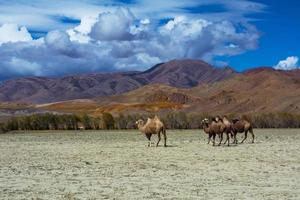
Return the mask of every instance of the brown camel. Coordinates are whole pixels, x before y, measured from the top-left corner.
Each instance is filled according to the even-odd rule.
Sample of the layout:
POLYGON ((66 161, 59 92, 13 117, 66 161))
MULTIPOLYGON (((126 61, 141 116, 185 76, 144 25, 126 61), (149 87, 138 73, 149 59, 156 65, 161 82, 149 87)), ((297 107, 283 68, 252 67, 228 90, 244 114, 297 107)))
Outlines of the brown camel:
POLYGON ((202 120, 202 124, 204 132, 207 134, 208 134, 208 145, 210 142, 211 138, 213 138, 213 146, 215 146, 215 139, 216 135, 218 135, 220 140, 218 146, 222 144, 221 143, 223 139, 223 135, 224 127, 222 123, 217 119, 218 120, 217 122, 215 118, 211 123, 210 123, 208 119, 206 118, 202 120))
POLYGON ((142 119, 138 119, 140 120, 136 121, 136 124, 139 130, 143 133, 144 133, 148 140, 148 145, 150 148, 151 144, 151 137, 153 134, 157 134, 158 136, 158 140, 156 145, 157 147, 161 139, 161 133, 163 134, 164 138, 164 144, 165 148, 167 146, 166 143, 167 138, 166 135, 166 129, 164 125, 161 121, 156 115, 153 119, 148 118, 146 125, 142 119))
POLYGON ((251 123, 244 119, 233 119, 232 122, 233 122, 231 127, 232 134, 233 132, 234 141, 233 143, 237 144, 238 142, 236 138, 237 133, 241 133, 245 132, 245 134, 244 138, 241 143, 243 143, 247 138, 248 130, 252 135, 252 143, 254 143, 254 139, 255 137, 253 131, 253 129, 251 123))
POLYGON ((221 127, 222 132, 223 130, 221 137, 221 143, 223 139, 223 133, 227 134, 226 135, 226 141, 224 143, 225 145, 227 141, 228 143, 228 147, 230 144, 230 140, 231 130, 232 126, 230 121, 228 120, 227 116, 222 116, 224 117, 217 116, 215 119, 215 121, 222 124, 221 127))

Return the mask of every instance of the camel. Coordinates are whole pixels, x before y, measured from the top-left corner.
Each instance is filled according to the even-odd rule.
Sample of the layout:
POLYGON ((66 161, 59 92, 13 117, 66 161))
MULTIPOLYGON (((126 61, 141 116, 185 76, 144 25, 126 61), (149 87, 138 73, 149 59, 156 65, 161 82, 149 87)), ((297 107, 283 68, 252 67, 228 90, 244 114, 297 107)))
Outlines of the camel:
POLYGON ((254 139, 255 137, 253 131, 253 129, 251 123, 244 119, 233 119, 232 122, 233 122, 231 128, 232 134, 233 132, 234 141, 233 143, 237 144, 238 142, 236 138, 237 133, 241 133, 245 132, 245 134, 244 138, 241 143, 242 143, 247 139, 247 135, 248 131, 252 134, 252 143, 254 143, 254 139))
POLYGON ((140 118, 137 122, 136 120, 136 124, 139 130, 143 133, 144 133, 148 140, 148 147, 151 147, 151 137, 153 134, 157 134, 158 136, 158 140, 156 146, 158 146, 161 139, 161 133, 163 134, 164 138, 164 147, 168 146, 166 144, 167 137, 166 136, 166 129, 164 125, 161 121, 156 115, 153 119, 148 118, 147 122, 145 124, 144 121, 141 119, 140 118))
POLYGON ((218 146, 220 146, 223 139, 223 134, 225 127, 219 120, 220 119, 214 119, 210 124, 209 121, 206 117, 204 120, 202 120, 203 129, 206 134, 208 134, 208 145, 210 142, 211 138, 213 138, 213 146, 215 146, 215 139, 216 135, 218 135, 220 140, 218 146))
MULTIPOLYGON (((221 134, 226 133, 226 141, 224 143, 225 145, 227 141, 228 142, 228 146, 230 146, 230 134, 232 137, 231 129, 232 131, 232 125, 230 121, 228 120, 227 116, 223 116, 222 118, 218 116, 214 119, 217 121, 218 121, 223 124, 223 133, 221 134)), ((222 137, 223 139, 223 136, 222 137)))

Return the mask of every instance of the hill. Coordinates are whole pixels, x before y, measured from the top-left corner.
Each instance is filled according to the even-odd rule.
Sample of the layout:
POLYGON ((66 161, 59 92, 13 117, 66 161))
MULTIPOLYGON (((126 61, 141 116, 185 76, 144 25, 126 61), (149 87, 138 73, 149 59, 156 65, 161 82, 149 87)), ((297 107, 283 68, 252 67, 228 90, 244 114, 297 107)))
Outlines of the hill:
POLYGON ((181 88, 190 88, 203 83, 212 83, 230 78, 236 74, 231 68, 216 68, 202 61, 194 60, 174 60, 166 63, 159 64, 143 72, 136 72, 96 74, 88 74, 62 77, 60 78, 33 77, 28 77, 9 80, 0 85, 0 101, 35 103, 46 103, 78 99, 88 99, 101 96, 107 96, 119 94, 133 90, 145 85, 159 83, 181 88))
POLYGON ((240 113, 238 114, 251 113, 284 112, 300 114, 300 70, 288 71, 280 71, 269 68, 258 68, 237 75, 229 79, 212 83, 204 83, 192 88, 177 88, 161 84, 151 84, 123 94, 104 97, 100 97, 88 100, 74 100, 70 102, 61 102, 48 105, 40 105, 44 109, 49 109, 55 111, 73 112, 88 111, 90 114, 97 115, 103 112, 121 113, 141 113, 175 111, 182 111, 188 113, 204 113, 217 114, 240 113))

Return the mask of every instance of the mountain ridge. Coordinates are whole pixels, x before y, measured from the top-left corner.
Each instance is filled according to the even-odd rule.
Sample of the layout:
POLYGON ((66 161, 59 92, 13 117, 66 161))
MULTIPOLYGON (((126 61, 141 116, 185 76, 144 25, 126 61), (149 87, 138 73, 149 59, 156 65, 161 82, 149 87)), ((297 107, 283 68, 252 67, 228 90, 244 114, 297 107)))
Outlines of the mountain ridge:
POLYGON ((174 60, 164 63, 158 64, 149 69, 142 72, 136 72, 96 73, 77 75, 72 75, 58 78, 38 77, 31 77, 19 78, 6 81, 0 85, 0 101, 7 101, 31 103, 49 103, 59 101, 63 101, 75 99, 90 98, 101 96, 107 96, 124 93, 138 88, 145 85, 150 84, 159 83, 181 88, 190 88, 203 83, 210 83, 220 81, 231 77, 237 74, 234 70, 227 68, 216 68, 203 61, 185 59, 187 60, 174 60))
POLYGON ((86 99, 74 100, 66 102, 60 102, 49 105, 40 105, 41 108, 48 110, 75 113, 82 113, 86 112, 92 115, 97 116, 104 112, 110 112, 114 114, 122 113, 127 114, 158 113, 163 113, 177 111, 188 113, 233 114, 266 113, 274 112, 275 113, 285 113, 300 114, 300 83, 294 82, 291 77, 277 77, 277 70, 269 76, 265 77, 265 72, 263 71, 251 76, 244 74, 240 74, 234 78, 222 81, 212 84, 204 84, 191 88, 178 88, 162 84, 151 84, 143 86, 139 88, 122 94, 103 97, 99 97, 92 99, 86 99))

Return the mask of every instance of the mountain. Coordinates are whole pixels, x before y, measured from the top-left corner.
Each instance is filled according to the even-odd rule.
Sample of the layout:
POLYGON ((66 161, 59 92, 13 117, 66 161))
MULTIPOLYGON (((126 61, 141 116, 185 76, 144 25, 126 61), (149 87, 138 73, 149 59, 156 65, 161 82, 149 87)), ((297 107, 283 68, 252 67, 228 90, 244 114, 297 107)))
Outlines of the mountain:
POLYGON ((228 67, 224 68, 215 68, 210 65, 209 64, 199 60, 174 60, 163 64, 159 64, 144 72, 138 74, 138 77, 148 80, 148 83, 160 83, 168 85, 175 87, 184 88, 188 88, 196 86, 202 83, 210 83, 223 80, 231 77, 236 74, 232 69, 228 67))
POLYGON ((101 96, 107 96, 119 94, 133 90, 145 85, 157 83, 166 84, 170 86, 182 88, 190 88, 205 83, 211 83, 227 79, 232 77, 237 74, 230 68, 216 68, 202 61, 194 60, 175 60, 165 63, 159 64, 143 72, 136 72, 96 74, 88 74, 72 76, 68 76, 60 78, 30 77, 20 78, 6 81, 0 85, 0 101, 8 102, 42 103, 47 103, 77 99, 88 99, 101 96))
POLYGON ((251 112, 258 113, 279 112, 294 113, 300 114, 300 70, 286 71, 281 71, 270 68, 258 68, 238 75, 230 79, 203 87, 196 87, 189 90, 189 94, 201 97, 205 103, 200 106, 191 106, 187 112, 194 111, 198 112, 227 113, 247 113, 251 112))
POLYGON ((153 112, 182 111, 187 113, 234 114, 280 112, 300 114, 300 70, 286 71, 281 71, 270 68, 261 67, 238 74, 231 78, 213 83, 204 83, 192 88, 177 88, 161 84, 150 84, 122 94, 110 96, 105 96, 87 100, 75 100, 44 105, 40 105, 40 108, 53 111, 74 112, 87 112, 93 115, 98 115, 104 112, 121 113, 146 113, 153 112))
POLYGON ((96 96, 103 96, 121 93, 140 87, 142 84, 126 75, 127 74, 118 73, 114 74, 94 74, 73 76, 69 76, 61 78, 55 78, 33 77, 15 79, 6 81, 0 87, 0 101, 15 101, 31 103, 41 103, 61 101, 84 98, 92 98, 96 96))

